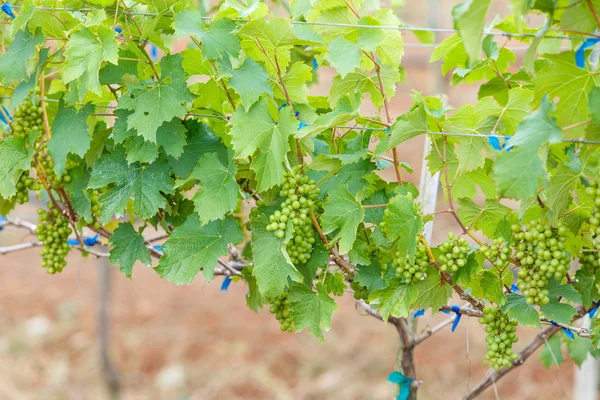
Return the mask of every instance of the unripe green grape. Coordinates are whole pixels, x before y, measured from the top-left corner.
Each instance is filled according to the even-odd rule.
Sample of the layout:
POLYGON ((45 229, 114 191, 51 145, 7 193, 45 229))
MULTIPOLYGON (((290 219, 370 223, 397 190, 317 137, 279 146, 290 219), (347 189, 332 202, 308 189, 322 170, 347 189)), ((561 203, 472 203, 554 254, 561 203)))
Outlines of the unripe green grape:
POLYGON ((429 257, 426 252, 426 247, 422 244, 417 247, 414 257, 413 263, 409 262, 408 255, 401 255, 400 252, 396 251, 392 263, 396 270, 396 275, 403 278, 404 282, 408 284, 422 279, 424 278, 427 267, 430 263, 429 257))
POLYGON ((527 304, 543 305, 548 304, 550 300, 547 289, 549 280, 553 278, 560 281, 567 273, 572 256, 565 249, 566 235, 567 231, 565 227, 560 224, 556 227, 536 221, 532 221, 519 229, 513 226, 513 238, 517 251, 513 256, 522 265, 517 274, 517 286, 526 298, 527 304))
POLYGON ((512 346, 518 339, 514 332, 516 326, 516 322, 508 317, 500 308, 487 307, 483 309, 484 316, 478 319, 480 324, 485 325, 487 348, 486 359, 485 363, 489 364, 495 369, 499 369, 503 367, 510 367, 513 361, 517 359, 518 355, 512 351, 512 346))
POLYGON ((315 232, 309 214, 317 210, 319 188, 315 187, 315 182, 304 175, 301 166, 293 167, 292 173, 286 172, 284 176, 284 180, 281 184, 280 196, 284 198, 280 210, 275 211, 269 218, 269 224, 266 229, 274 233, 277 238, 281 239, 285 238, 286 230, 291 228, 291 239, 287 244, 286 250, 293 264, 304 264, 310 259, 313 245, 315 232))
POLYGON ((470 246, 465 238, 456 238, 453 232, 448 233, 448 239, 439 246, 437 247, 441 254, 437 257, 440 264, 440 270, 450 272, 452 273, 457 271, 462 266, 466 265, 468 254, 471 250, 470 246))
POLYGON ((38 240, 42 243, 44 248, 41 252, 42 260, 42 267, 46 268, 47 272, 51 274, 61 272, 66 264, 65 258, 70 249, 67 240, 72 231, 67 220, 50 204, 48 210, 38 209, 38 226, 35 232, 38 240))
POLYGON ((277 297, 271 299, 267 299, 267 303, 271 304, 269 311, 270 313, 275 315, 276 318, 279 322, 281 331, 294 332, 294 325, 293 320, 289 306, 290 302, 288 296, 290 292, 286 292, 281 295, 277 297))
POLYGON ((15 110, 13 114, 13 119, 11 125, 12 130, 16 136, 25 136, 30 131, 42 132, 43 130, 42 109, 32 104, 28 98, 20 104, 15 110))

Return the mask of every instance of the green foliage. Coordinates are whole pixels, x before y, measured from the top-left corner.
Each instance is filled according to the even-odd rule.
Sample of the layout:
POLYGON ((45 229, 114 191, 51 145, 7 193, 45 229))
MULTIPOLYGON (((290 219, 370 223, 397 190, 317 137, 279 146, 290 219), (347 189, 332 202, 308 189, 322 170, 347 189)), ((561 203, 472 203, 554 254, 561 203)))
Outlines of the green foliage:
MULTIPOLYGON (((451 12, 456 31, 432 50, 431 62, 439 61, 452 85, 480 84, 476 103, 449 105, 445 97, 411 93, 413 105, 400 116, 392 113, 398 83, 415 79, 400 65, 404 52, 403 25, 393 10, 375 6, 377 1, 301 0, 289 2, 292 17, 270 10, 265 1, 221 0, 208 14, 185 2, 166 0, 144 1, 125 10, 110 0, 93 0, 88 4, 57 2, 55 12, 42 0, 25 0, 12 23, 3 24, 0 81, 5 112, 16 118, 0 132, 0 211, 3 215, 35 195, 58 209, 40 212, 44 265, 51 274, 63 270, 67 235, 84 237, 91 228, 110 246, 110 259, 130 280, 135 262, 153 266, 159 276, 177 284, 191 283, 200 271, 209 282, 215 274, 230 275, 248 285, 247 306, 256 312, 267 304, 286 332, 306 329, 322 341, 340 297, 350 294, 378 310, 383 318, 406 317, 421 307, 437 312, 462 288, 474 307, 490 303, 496 316, 485 323, 491 327, 489 361, 497 367, 509 364, 513 353, 496 350, 494 334, 502 335, 506 319, 537 330, 550 319, 570 326, 600 299, 600 201, 598 196, 600 152, 594 144, 600 140, 600 71, 589 62, 577 67, 574 50, 563 51, 551 36, 591 34, 599 27, 587 2, 511 0, 512 15, 489 24, 490 0, 465 0, 451 12), (420 208, 430 200, 420 198, 410 164, 405 163, 408 142, 429 136, 432 140, 425 173, 440 173, 445 204, 429 215, 420 208), (422 237, 424 226, 444 214, 457 222, 447 242, 430 244, 422 237), (530 47, 522 64, 493 32, 499 30, 530 47), (159 251, 149 243, 151 227, 165 235, 159 251), (529 13, 546 13, 546 25, 529 27, 529 13), (174 38, 186 43, 189 48, 175 52, 170 48, 174 38), (325 69, 334 76, 328 83, 320 73, 325 69)), ((592 340, 565 342, 572 357, 579 364, 599 342, 600 328, 596 322, 592 340)), ((432 43, 431 31, 413 31, 419 40, 432 43)), ((560 341, 552 337, 549 342, 560 362, 560 341)), ((554 361, 548 349, 541 355, 546 365, 554 361)))

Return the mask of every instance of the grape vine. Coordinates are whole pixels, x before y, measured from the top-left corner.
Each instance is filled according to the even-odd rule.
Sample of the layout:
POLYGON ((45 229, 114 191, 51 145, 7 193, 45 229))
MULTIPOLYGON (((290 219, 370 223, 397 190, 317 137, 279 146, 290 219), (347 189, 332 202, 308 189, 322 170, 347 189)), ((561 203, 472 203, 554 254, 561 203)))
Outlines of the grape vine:
MULTIPOLYGON (((190 3, 104 1, 82 6, 60 0, 51 5, 35 0, 5 4, 0 51, 0 215, 0 229, 9 223, 37 235, 29 242, 0 247, 0 253, 41 247, 42 265, 51 274, 62 272, 73 238, 80 253, 106 257, 132 280, 136 261, 153 267, 158 276, 176 284, 189 284, 201 273, 209 282, 218 274, 248 284, 247 305, 256 312, 267 305, 286 333, 307 330, 323 341, 340 296, 351 295, 368 314, 393 323, 403 341, 401 373, 417 382, 413 348, 440 329, 409 330, 406 318, 447 309, 477 317, 488 333, 486 362, 496 371, 464 397, 472 398, 520 364, 557 332, 577 363, 583 355, 567 340, 573 332, 586 341, 585 356, 600 345, 600 321, 582 328, 579 321, 600 302, 600 112, 600 69, 584 41, 596 38, 600 23, 595 2, 511 2, 514 14, 494 19, 490 0, 474 0, 458 4, 451 14, 454 27, 436 43, 429 28, 411 26, 377 1, 291 0, 287 12, 261 0, 244 1, 222 0, 207 15, 190 3), (472 85, 478 93, 453 105, 444 97, 412 92, 412 106, 399 113, 391 104, 402 82, 411 83, 410 70, 403 69, 404 40, 423 42, 452 85, 472 85), (405 143, 414 137, 428 141, 425 176, 440 176, 444 206, 432 207, 433 196, 410 183, 413 169, 404 159, 414 148, 405 143), (444 240, 430 239, 424 227, 443 218, 455 223, 444 240), (17 219, 23 204, 35 201, 48 207, 39 210, 38 225, 17 219), (516 346, 516 326, 540 330, 530 344, 516 346), (94 235, 110 250, 95 251, 84 238, 94 235), (536 26, 528 16, 542 13, 547 22, 536 26), (175 39, 187 46, 182 52, 171 49, 175 39), (468 305, 452 307, 454 293, 468 305), (516 57, 517 47, 527 47, 526 57, 516 57), (314 84, 333 73, 327 86, 314 84)), ((416 398, 417 384, 411 386, 410 397, 416 398)))

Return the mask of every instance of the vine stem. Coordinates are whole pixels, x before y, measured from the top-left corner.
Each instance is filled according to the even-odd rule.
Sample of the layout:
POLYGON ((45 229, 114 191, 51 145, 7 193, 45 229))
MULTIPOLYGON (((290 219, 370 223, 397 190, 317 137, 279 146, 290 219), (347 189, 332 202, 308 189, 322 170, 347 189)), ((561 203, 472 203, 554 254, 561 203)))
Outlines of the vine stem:
POLYGON ((336 248, 330 246, 328 241, 316 217, 312 211, 309 213, 312 223, 325 247, 329 249, 335 263, 350 276, 354 276, 354 272, 352 268, 340 255, 336 248))
POLYGON ((592 0, 585 0, 587 5, 595 19, 598 26, 600 29, 600 17, 593 3, 592 4, 592 0))

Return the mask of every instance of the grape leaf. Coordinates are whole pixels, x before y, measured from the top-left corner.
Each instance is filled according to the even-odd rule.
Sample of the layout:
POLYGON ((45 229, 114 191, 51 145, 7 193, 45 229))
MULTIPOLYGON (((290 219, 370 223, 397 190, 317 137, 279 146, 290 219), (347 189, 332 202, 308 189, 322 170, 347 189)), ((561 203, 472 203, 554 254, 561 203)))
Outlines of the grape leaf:
POLYGON ((500 280, 496 269, 492 267, 484 271, 481 277, 480 284, 485 297, 491 302, 501 305, 505 304, 506 300, 503 289, 503 284, 502 280, 500 280))
POLYGON ((337 273, 330 273, 325 277, 324 284, 327 288, 327 292, 332 294, 336 296, 343 296, 346 286, 344 282, 345 278, 343 274, 337 273))
POLYGON ((549 208, 552 212, 552 217, 553 221, 557 221, 559 216, 560 216, 569 209, 568 208, 572 201, 573 197, 571 193, 575 184, 580 181, 580 173, 565 165, 561 165, 551 179, 547 193, 547 203, 549 208))
POLYGON ((252 268, 247 267, 241 270, 244 279, 248 285, 248 291, 246 294, 246 303, 249 309, 253 310, 254 312, 258 312, 262 308, 266 301, 262 295, 259 291, 256 279, 252 274, 252 268))
POLYGON ((530 114, 530 104, 533 100, 534 96, 534 92, 530 90, 519 87, 515 87, 508 91, 508 99, 505 105, 499 106, 495 109, 495 114, 498 115, 504 124, 504 130, 505 134, 510 135, 514 134, 518 128, 518 124, 527 116, 530 114))
POLYGON ((145 140, 140 136, 130 136, 124 144, 127 154, 126 159, 129 164, 136 163, 152 163, 158 156, 158 146, 154 143, 145 140))
POLYGON ((351 250, 356 237, 358 226, 362 223, 365 213, 362 207, 349 192, 345 185, 339 185, 327 193, 329 197, 323 206, 324 212, 321 218, 322 229, 325 234, 336 233, 332 241, 339 241, 339 250, 342 254, 346 254, 351 250))
POLYGON ((427 270, 427 275, 425 279, 417 281, 415 285, 419 294, 414 304, 414 309, 426 308, 431 308, 433 312, 437 312, 441 307, 447 303, 452 294, 452 287, 443 280, 439 272, 434 267, 429 267, 427 270))
POLYGON ((219 257, 227 255, 227 243, 237 243, 242 240, 243 236, 235 219, 229 216, 222 220, 218 220, 202 225, 198 217, 193 214, 181 225, 174 229, 164 245, 164 254, 155 270, 161 277, 178 284, 190 283, 201 269, 208 282, 214 278, 214 269, 219 257))
POLYGON ((143 229, 136 231, 130 223, 120 223, 109 240, 110 244, 114 247, 111 248, 109 260, 112 264, 120 266, 120 270, 125 274, 127 278, 131 279, 133 268, 135 261, 139 260, 146 265, 151 265, 151 257, 149 249, 145 246, 145 240, 141 233, 143 229))
POLYGON ((524 119, 519 126, 516 134, 508 142, 513 147, 510 152, 503 152, 498 156, 494 170, 498 187, 505 197, 524 199, 535 196, 539 177, 546 178, 546 162, 549 150, 549 145, 561 141, 561 131, 554 118, 547 115, 553 105, 545 98, 536 112, 524 119))
POLYGON ((52 136, 48 144, 48 150, 54 161, 54 169, 58 175, 62 174, 65 168, 67 154, 71 153, 84 157, 90 146, 91 138, 87 121, 88 117, 94 112, 94 108, 93 104, 89 103, 79 110, 71 106, 65 108, 62 101, 59 106, 59 110, 52 124, 52 136))
POLYGON ((385 224, 384 231, 388 239, 393 241, 398 239, 397 249, 401 257, 408 254, 409 262, 413 261, 416 250, 417 238, 417 234, 421 233, 423 229, 423 222, 417 206, 410 193, 405 195, 399 195, 390 200, 384 213, 383 222, 385 224))
POLYGON ((481 53, 483 38, 483 34, 485 26, 485 18, 492 0, 469 0, 455 6, 452 11, 452 15, 455 29, 457 29, 466 51, 469 57, 470 64, 473 65, 481 59, 481 53))
POLYGON ((588 97, 588 101, 590 113, 592 119, 596 124, 600 124, 600 87, 595 87, 591 88, 588 97))
POLYGON ((578 367, 581 367, 583 363, 588 357, 588 356, 592 350, 592 346, 590 338, 583 338, 577 335, 574 335, 574 340, 566 340, 566 345, 568 353, 571 359, 576 363, 578 367))
POLYGON ((297 122, 292 114, 288 110, 284 109, 279 113, 279 122, 273 121, 269 112, 267 99, 263 98, 246 111, 239 107, 230 120, 232 127, 230 131, 233 147, 236 152, 236 157, 241 159, 251 156, 252 160, 251 168, 256 173, 259 193, 278 184, 282 181, 285 170, 283 163, 285 156, 289 149, 288 139, 297 129, 297 122))
POLYGON ((283 240, 278 238, 272 232, 265 230, 268 223, 267 218, 263 215, 259 215, 258 217, 251 220, 252 240, 252 248, 254 260, 254 267, 252 273, 256 278, 259 289, 262 295, 268 298, 273 298, 282 294, 288 285, 288 279, 297 282, 303 282, 303 277, 290 261, 288 256, 282 250, 283 240))
MULTIPOLYGON (((283 77, 283 81, 288 95, 293 102, 302 103, 308 103, 308 96, 310 92, 305 82, 311 82, 313 78, 312 70, 308 65, 300 61, 291 65, 283 77)), ((275 96, 280 99, 285 100, 286 98, 279 85, 274 85, 275 89, 275 96)))
POLYGON ((378 260, 372 260, 371 264, 367 265, 357 265, 357 273, 353 279, 362 286, 366 287, 370 293, 376 290, 381 289, 387 286, 386 281, 382 278, 381 273, 381 266, 378 260))
POLYGON ((181 65, 183 57, 178 54, 164 56, 160 62, 161 71, 160 80, 149 87, 141 85, 128 85, 129 93, 120 97, 118 107, 120 109, 125 109, 133 111, 127 118, 127 128, 136 130, 146 141, 156 142, 156 132, 160 126, 176 117, 183 118, 186 113, 185 103, 194 100, 185 81, 185 73, 181 65))
POLYGON ((387 282, 387 286, 372 292, 369 297, 369 303, 378 308, 384 320, 387 322, 390 316, 404 318, 408 316, 414 302, 416 301, 420 294, 415 284, 405 284, 401 278, 395 278, 387 282))
POLYGON ((576 280, 573 286, 578 292, 581 296, 582 301, 582 305, 587 308, 591 307, 593 303, 600 299, 600 293, 597 285, 596 274, 595 274, 587 268, 581 268, 577 271, 575 276, 576 280))
POLYGON ((296 331, 299 332, 305 328, 317 338, 320 342, 324 341, 322 330, 328 331, 331 327, 331 317, 334 311, 338 309, 337 305, 333 299, 329 297, 326 286, 319 283, 316 286, 317 292, 315 293, 309 288, 301 284, 297 284, 291 287, 289 296, 290 302, 290 311, 296 331))
POLYGON ((254 105, 261 95, 264 94, 272 95, 273 91, 269 83, 267 74, 263 68, 257 63, 248 57, 240 67, 232 70, 230 84, 236 91, 240 95, 242 103, 247 111, 253 105, 254 105))
POLYGON ((579 304, 582 300, 581 296, 573 286, 568 284, 562 284, 558 281, 551 279, 548 284, 549 297, 552 299, 557 299, 559 296, 565 299, 579 304))
POLYGON ((63 79, 66 84, 80 78, 80 90, 88 90, 101 95, 101 88, 99 80, 99 72, 101 67, 104 62, 108 62, 117 65, 119 56, 115 30, 104 26, 97 26, 92 29, 85 26, 81 26, 71 33, 68 49, 64 52, 66 60, 63 75, 63 79))
POLYGON ((181 38, 191 35, 197 38, 202 44, 202 58, 205 60, 218 60, 224 53, 237 58, 241 49, 239 37, 232 32, 237 28, 237 24, 229 19, 221 19, 215 20, 207 26, 203 26, 201 13, 197 10, 186 9, 176 14, 173 27, 177 36, 181 38))
POLYGON ((513 293, 506 294, 507 302, 502 306, 502 310, 507 313, 510 318, 516 321, 521 325, 535 327, 537 328, 541 326, 539 320, 539 315, 533 305, 528 305, 524 296, 513 293))
POLYGON ((362 54, 360 48, 357 44, 349 41, 340 36, 328 44, 328 49, 329 51, 325 57, 326 60, 329 61, 330 65, 335 68, 342 78, 353 71, 360 66, 360 63, 362 54))
POLYGON ((26 141, 24 137, 14 135, 6 137, 0 141, 0 175, 3 179, 0 179, 0 197, 7 199, 16 194, 16 185, 23 170, 28 170, 30 165, 30 160, 31 154, 26 147, 26 141))
POLYGON ((428 131, 425 108, 422 104, 421 104, 404 116, 399 118, 392 126, 390 129, 390 138, 385 149, 390 149, 406 141, 407 140, 424 133, 428 131))
POLYGON ((541 353, 540 354, 540 360, 544 366, 548 369, 555 365, 560 365, 564 360, 562 349, 561 340, 558 335, 554 335, 547 340, 541 353))
POLYGON ((19 30, 16 34, 14 39, 6 52, 0 56, 0 79, 4 85, 8 85, 26 80, 29 76, 27 68, 28 60, 36 55, 36 46, 43 43, 43 35, 39 32, 32 34, 26 30, 19 30))
POLYGON ((149 165, 136 164, 128 165, 124 155, 122 151, 117 151, 102 157, 93 168, 89 184, 89 188, 99 188, 109 185, 114 185, 99 197, 102 206, 100 215, 103 222, 108 222, 114 214, 118 216, 122 215, 132 194, 134 196, 133 207, 136 213, 143 219, 148 219, 155 215, 160 208, 166 207, 166 201, 161 193, 173 193, 173 183, 170 176, 170 169, 165 160, 159 160, 149 165))
POLYGON ((217 153, 206 153, 201 155, 198 164, 190 176, 191 179, 196 179, 200 180, 200 187, 193 197, 196 212, 197 212, 203 225, 213 220, 221 218, 226 214, 234 210, 237 204, 237 200, 239 191, 239 187, 235 179, 237 168, 230 157, 226 165, 222 164, 217 153))
POLYGON ((542 305, 540 309, 548 319, 552 320, 558 323, 569 324, 571 323, 573 317, 577 314, 577 310, 569 304, 560 303, 552 299, 549 304, 542 305))
POLYGON ((468 198, 457 199, 457 204, 459 208, 457 212, 463 223, 467 226, 472 226, 476 229, 481 229, 484 234, 489 237, 494 237, 498 224, 505 215, 509 213, 511 209, 501 204, 496 200, 489 199, 485 201, 484 207, 481 207, 468 198))
MULTIPOLYGON (((543 56, 552 63, 539 71, 534 79, 536 91, 536 99, 539 100, 547 94, 551 100, 558 97, 556 115, 559 124, 564 125, 574 124, 588 119, 588 94, 593 86, 600 85, 600 79, 593 72, 578 67, 575 62, 575 53, 572 51, 568 51, 557 54, 547 54, 543 56)), ((569 130, 569 133, 575 135, 579 133, 579 129, 569 130)))

